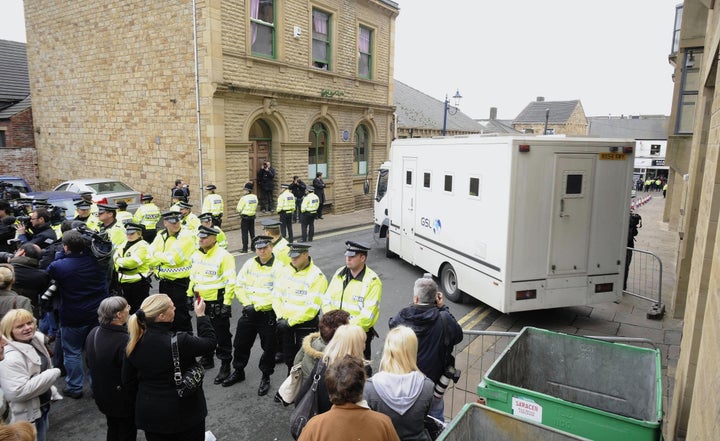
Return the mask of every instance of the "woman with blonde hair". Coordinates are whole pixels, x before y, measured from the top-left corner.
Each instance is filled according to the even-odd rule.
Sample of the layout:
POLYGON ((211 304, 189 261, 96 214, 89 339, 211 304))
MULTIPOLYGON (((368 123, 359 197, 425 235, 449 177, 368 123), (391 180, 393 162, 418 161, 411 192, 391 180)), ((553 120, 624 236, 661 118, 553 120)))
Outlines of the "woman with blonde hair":
POLYGON ((424 427, 424 418, 428 414, 433 395, 434 383, 418 370, 417 363, 418 340, 413 330, 405 326, 399 326, 392 329, 387 335, 379 368, 379 372, 366 382, 363 396, 371 409, 378 411, 390 417, 401 441, 431 441, 430 435, 424 427))
POLYGON ((18 295, 15 291, 12 290, 15 280, 14 266, 4 263, 0 265, 0 320, 10 309, 24 309, 32 312, 32 305, 31 300, 27 297, 18 295))
POLYGON ((22 309, 11 309, 0 322, 0 331, 8 342, 4 350, 4 358, 0 364, 0 385, 9 403, 12 414, 11 422, 26 421, 33 423, 36 429, 38 441, 45 441, 48 427, 48 416, 52 395, 53 383, 60 377, 60 370, 52 367, 50 356, 45 346, 45 335, 37 331, 35 319, 30 311, 22 309))
MULTIPOLYGON (((128 328, 130 336, 122 369, 122 384, 135 395, 135 420, 137 428, 145 431, 145 436, 148 441, 166 440, 203 441, 205 436, 206 400, 201 386, 190 396, 179 397, 174 380, 174 367, 171 340, 174 334, 171 329, 175 315, 175 306, 167 294, 154 294, 146 298, 139 309, 128 319, 128 328)), ((181 331, 176 334, 181 372, 185 372, 195 361, 197 357, 211 353, 216 347, 216 336, 210 320, 205 314, 205 303, 201 298, 193 303, 197 321, 198 337, 181 331)))
POLYGON ((317 393, 318 399, 318 413, 322 413, 328 411, 332 407, 325 381, 325 372, 329 366, 346 355, 350 355, 361 360, 363 359, 363 352, 365 347, 366 333, 360 326, 356 325, 347 324, 338 327, 334 335, 325 348, 323 357, 316 362, 310 374, 305 381, 299 392, 295 401, 296 405, 312 386, 313 380, 317 374, 320 376, 317 393))

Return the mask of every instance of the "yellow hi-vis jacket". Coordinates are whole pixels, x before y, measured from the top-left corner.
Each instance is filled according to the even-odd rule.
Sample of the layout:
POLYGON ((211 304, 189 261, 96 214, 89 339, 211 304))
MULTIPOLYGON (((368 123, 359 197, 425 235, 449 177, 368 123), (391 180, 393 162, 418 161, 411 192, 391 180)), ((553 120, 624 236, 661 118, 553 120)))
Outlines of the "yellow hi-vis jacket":
POLYGON ((282 237, 273 243, 273 255, 278 259, 284 264, 289 266, 291 264, 291 260, 289 256, 289 243, 285 238, 282 237))
POLYGON ((255 216, 256 214, 258 203, 258 197, 254 194, 250 193, 243 196, 238 203, 236 210, 240 215, 249 216, 255 216))
POLYGON ((141 239, 133 243, 128 247, 128 241, 125 242, 115 250, 114 259, 115 270, 118 274, 118 281, 121 283, 135 283, 149 276, 150 268, 150 245, 145 241, 141 239))
POLYGON ((361 280, 351 279, 343 290, 344 279, 350 274, 348 268, 344 266, 337 270, 331 279, 325 295, 325 300, 322 307, 323 313, 336 309, 346 310, 350 315, 350 324, 357 324, 367 332, 377 321, 379 317, 379 307, 382 296, 382 283, 379 276, 366 265, 361 280))
POLYGON ((176 235, 169 235, 168 229, 161 231, 155 238, 150 248, 151 258, 150 264, 154 269, 155 273, 160 279, 173 280, 189 277, 191 264, 191 257, 195 250, 195 235, 182 226, 180 230, 176 235))
POLYGON ((115 248, 116 248, 123 244, 126 240, 126 232, 123 225, 116 220, 114 223, 107 227, 105 227, 101 222, 100 227, 100 232, 107 232, 109 240, 110 240, 115 248))
POLYGON ((281 261, 272 255, 266 264, 261 263, 259 257, 247 260, 243 265, 237 275, 236 281, 235 294, 238 300, 243 306, 254 305, 256 311, 268 311, 272 309, 274 280, 285 266, 281 261))
POLYGON ((117 222, 122 225, 126 224, 124 223, 132 222, 133 218, 133 214, 128 211, 117 211, 116 218, 117 222))
POLYGON ((316 213, 319 207, 320 201, 319 197, 314 193, 308 193, 303 199, 301 205, 301 212, 305 213, 306 212, 312 213, 316 213))
POLYGON ((196 234, 198 229, 201 224, 201 222, 197 216, 194 213, 190 213, 181 220, 181 224, 189 230, 192 234, 196 234))
POLYGON ((327 287, 327 280, 321 270, 311 260, 308 266, 302 270, 298 271, 291 265, 283 267, 274 283, 273 290, 273 308, 278 319, 282 318, 287 319, 289 325, 292 326, 312 320, 320 311, 324 294, 327 287))
POLYGON ((214 216, 218 216, 224 214, 224 204, 223 199, 220 195, 216 194, 208 194, 204 199, 201 212, 202 213, 210 212, 214 216))
POLYGON ((289 189, 285 189, 278 197, 277 202, 276 213, 285 212, 291 213, 295 211, 295 197, 289 189))
POLYGON ((206 252, 202 250, 196 250, 191 258, 190 283, 187 292, 188 297, 193 297, 195 291, 206 301, 220 301, 226 305, 231 305, 234 297, 235 275, 236 270, 234 257, 228 252, 216 243, 211 249, 206 252), (225 289, 221 299, 219 297, 219 291, 225 289))
POLYGON ((94 231, 99 231, 101 223, 99 222, 98 218, 90 214, 87 219, 82 219, 76 216, 73 220, 74 221, 80 221, 84 223, 85 223, 86 227, 91 230, 94 231))
POLYGON ((160 219, 161 213, 158 207, 154 203, 150 202, 141 205, 136 211, 133 217, 134 224, 135 223, 141 224, 145 226, 146 230, 155 230, 157 224, 160 219))

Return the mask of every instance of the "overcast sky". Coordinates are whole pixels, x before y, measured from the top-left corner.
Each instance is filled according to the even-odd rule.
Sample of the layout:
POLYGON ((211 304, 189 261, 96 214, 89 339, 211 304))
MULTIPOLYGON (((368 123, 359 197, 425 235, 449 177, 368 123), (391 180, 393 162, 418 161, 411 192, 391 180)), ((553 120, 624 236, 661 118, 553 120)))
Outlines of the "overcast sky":
MULTIPOLYGON (((673 84, 671 79, 672 69, 667 60, 671 47, 675 8, 680 0, 434 0, 396 0, 401 9, 396 25, 395 79, 438 99, 454 95, 458 89, 463 97, 460 106, 462 111, 473 118, 487 118, 491 107, 498 107, 498 118, 512 119, 530 102, 542 95, 547 100, 581 100, 587 116, 654 114, 669 115, 673 84)), ((22 0, 0 0, 0 39, 25 42, 22 0)))

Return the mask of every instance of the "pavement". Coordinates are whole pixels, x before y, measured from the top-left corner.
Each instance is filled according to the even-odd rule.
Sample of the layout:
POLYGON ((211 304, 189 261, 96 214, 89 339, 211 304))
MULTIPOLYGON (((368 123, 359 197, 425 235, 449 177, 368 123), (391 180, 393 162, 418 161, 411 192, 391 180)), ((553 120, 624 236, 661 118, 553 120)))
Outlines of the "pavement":
MULTIPOLYGON (((661 301, 665 308, 665 314, 659 319, 648 318, 648 313, 652 311, 652 302, 627 295, 623 296, 617 303, 613 303, 510 314, 498 314, 485 331, 518 332, 525 326, 535 326, 558 332, 577 335, 648 339, 661 352, 663 411, 666 416, 673 394, 675 373, 680 351, 683 321, 674 318, 672 309, 674 292, 677 233, 668 230, 668 226, 662 220, 665 201, 660 192, 638 192, 636 200, 647 200, 634 211, 643 217, 643 225, 636 239, 635 248, 648 251, 659 257, 663 264, 662 296, 661 301)), ((466 345, 463 350, 467 354, 459 354, 458 360, 468 360, 465 373, 468 394, 477 394, 476 386, 494 358, 483 356, 494 350, 495 356, 499 355, 505 345, 492 348, 484 341, 477 345, 466 345), (472 355, 477 350, 479 354, 472 355)), ((324 214, 323 218, 315 222, 316 236, 343 230, 371 226, 373 221, 372 208, 344 214, 324 214)), ((230 250, 236 252, 241 248, 240 230, 227 231, 230 250)), ((448 392, 446 396, 446 415, 451 418, 459 409, 462 403, 453 403, 455 395, 448 392)), ((257 220, 256 233, 261 231, 260 220, 271 215, 260 215, 257 220)), ((298 222, 294 227, 295 238, 300 238, 300 227, 298 222)), ((475 322, 468 321, 463 327, 472 327, 475 322)), ((467 401, 467 394, 462 394, 461 401, 467 401)), ((654 272, 648 277, 658 277, 654 272)), ((647 271, 656 271, 648 267, 647 271)))

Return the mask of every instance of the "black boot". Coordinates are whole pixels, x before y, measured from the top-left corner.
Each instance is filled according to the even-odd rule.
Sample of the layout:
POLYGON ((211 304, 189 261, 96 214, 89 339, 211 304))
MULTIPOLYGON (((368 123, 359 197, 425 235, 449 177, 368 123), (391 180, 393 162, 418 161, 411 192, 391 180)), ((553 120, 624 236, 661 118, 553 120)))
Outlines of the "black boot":
POLYGON ((214 380, 214 384, 220 384, 229 377, 230 373, 230 361, 228 360, 223 360, 221 366, 217 375, 214 380))
POLYGON ((245 380, 245 374, 243 369, 239 370, 235 369, 222 383, 222 387, 228 387, 245 380))
POLYGON ((258 390, 258 396, 262 396, 266 395, 269 391, 270 387, 270 376, 266 374, 263 374, 261 380, 258 390))
POLYGON ((211 356, 205 356, 201 357, 200 363, 205 370, 211 369, 214 368, 214 356, 210 355, 211 356))

